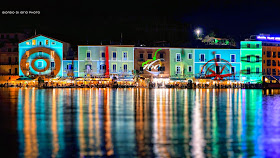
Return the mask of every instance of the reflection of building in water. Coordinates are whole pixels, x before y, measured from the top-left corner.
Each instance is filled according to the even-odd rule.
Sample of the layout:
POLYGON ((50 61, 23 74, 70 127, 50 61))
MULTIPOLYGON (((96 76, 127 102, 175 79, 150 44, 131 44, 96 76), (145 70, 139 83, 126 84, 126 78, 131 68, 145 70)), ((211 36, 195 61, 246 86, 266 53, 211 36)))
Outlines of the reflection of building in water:
POLYGON ((35 90, 27 89, 24 90, 19 92, 19 99, 18 106, 19 104, 18 111, 19 115, 18 116, 18 129, 19 131, 23 131, 23 134, 20 134, 19 137, 20 147, 20 151, 24 154, 20 156, 29 157, 38 157, 39 155, 38 148, 37 131, 36 118, 35 97, 35 90))

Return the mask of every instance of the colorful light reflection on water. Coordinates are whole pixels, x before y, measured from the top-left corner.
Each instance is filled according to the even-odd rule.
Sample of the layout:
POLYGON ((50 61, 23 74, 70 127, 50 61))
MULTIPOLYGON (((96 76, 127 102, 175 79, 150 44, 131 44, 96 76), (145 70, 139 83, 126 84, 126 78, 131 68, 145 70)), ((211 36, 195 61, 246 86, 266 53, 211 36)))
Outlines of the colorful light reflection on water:
POLYGON ((186 89, 113 89, 106 88, 94 89, 53 89, 17 88, 0 88, 0 95, 2 103, 0 110, 1 120, 8 120, 9 125, 3 125, 2 134, 12 133, 12 137, 16 137, 15 143, 6 145, 15 151, 19 157, 88 157, 112 156, 123 157, 249 157, 253 156, 260 157, 280 157, 280 95, 264 96, 262 90, 249 90, 231 89, 223 90, 201 89, 192 90, 186 89))

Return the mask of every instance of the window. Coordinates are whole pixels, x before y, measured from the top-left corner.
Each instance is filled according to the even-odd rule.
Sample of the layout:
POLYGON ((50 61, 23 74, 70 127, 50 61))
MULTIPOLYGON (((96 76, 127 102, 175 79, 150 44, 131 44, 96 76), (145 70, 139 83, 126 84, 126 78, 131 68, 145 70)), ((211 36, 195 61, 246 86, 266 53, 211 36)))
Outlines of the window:
POLYGON ((235 74, 235 67, 231 67, 231 74, 235 74))
POLYGON ((274 60, 272 60, 272 66, 276 66, 276 61, 274 60))
POLYGON ((176 74, 181 74, 181 67, 180 66, 176 66, 176 74))
POLYGON ((100 70, 104 71, 106 69, 106 65, 100 65, 100 70))
POLYGON ((8 48, 8 52, 11 52, 11 48, 8 48))
POLYGON ((113 52, 113 60, 116 60, 116 52, 113 52))
POLYGON ((220 54, 216 54, 216 58, 217 62, 220 62, 221 55, 220 54))
POLYGON ((124 66, 124 72, 127 72, 127 65, 126 64, 122 65, 124 66))
POLYGON ((105 59, 105 52, 101 52, 101 56, 104 61, 105 59))
POLYGON ((71 70, 72 68, 72 64, 68 64, 67 67, 68 70, 71 70))
MULTIPOLYGON (((51 68, 54 68, 55 66, 55 62, 51 62, 51 68)), ((68 65, 67 64, 67 66, 68 66, 68 65)), ((70 64, 70 66, 71 66, 71 65, 70 64)))
POLYGON ((267 57, 271 57, 271 52, 269 51, 267 51, 267 57))
POLYGON ((29 56, 29 51, 26 51, 26 55, 28 59, 29 56))
POLYGON ((250 62, 250 56, 247 56, 247 62, 250 62))
POLYGON ((42 68, 43 66, 43 62, 42 61, 38 61, 38 68, 42 68))
POLYGON ((179 62, 181 61, 181 54, 177 53, 176 56, 176 61, 179 62))
POLYGON ((11 57, 8 57, 8 61, 10 65, 11 63, 11 57))
POLYGON ((247 44, 247 48, 250 48, 250 44, 247 44))
POLYGON ((256 48, 259 48, 261 46, 258 44, 256 44, 256 48))
POLYGON ((165 66, 161 66, 163 67, 160 67, 160 71, 165 71, 165 66))
POLYGON ((9 35, 6 35, 6 38, 9 39, 10 38, 9 35))
POLYGON ((231 62, 236 62, 235 55, 231 55, 231 62))
POLYGON ((263 69, 263 74, 265 74, 265 69, 263 69))
POLYGON ((141 52, 140 57, 140 59, 143 59, 143 54, 141 52))
POLYGON ((263 55, 265 55, 265 51, 264 50, 263 55))
POLYGON ((32 45, 36 45, 36 40, 32 40, 32 45))
POLYGON ((250 67, 247 67, 247 74, 250 74, 250 67))
POLYGON ((205 60, 205 56, 206 55, 202 54, 200 56, 200 61, 204 62, 205 60))
POLYGON ((9 69, 9 74, 11 74, 11 69, 9 69))
POLYGON ((15 57, 15 63, 18 63, 18 57, 15 57))
POLYGON ((265 64, 265 60, 263 60, 264 65, 265 64))
POLYGON ((4 37, 3 33, 1 36, 1 39, 5 38, 4 37))
POLYGON ((17 69, 16 67, 15 70, 15 74, 18 74, 17 69))
POLYGON ((260 60, 259 56, 256 56, 256 62, 260 62, 260 61, 259 58, 260 60))
POLYGON ((188 72, 192 72, 192 66, 189 66, 188 68, 188 72))
POLYGON ((51 58, 54 58, 54 51, 51 51, 51 58))
POLYGON ((116 72, 116 64, 113 64, 113 72, 116 72))
POLYGON ((259 74, 259 67, 256 67, 256 74, 259 74))
POLYGON ((188 59, 192 59, 192 54, 190 52, 188 55, 188 59))
POLYGON ((42 51, 39 51, 38 54, 41 58, 42 55, 42 51))
POLYGON ((55 45, 55 42, 50 43, 53 45, 55 45))
POLYGON ((272 69, 272 75, 276 75, 276 69, 272 69))
POLYGON ((30 45, 30 42, 26 42, 26 45, 30 45))
POLYGON ((140 71, 143 71, 143 67, 140 67, 140 71))
POLYGON ((148 55, 148 59, 152 59, 152 54, 150 52, 148 55))
POLYGON ((271 73, 271 69, 269 68, 267 68, 267 74, 270 75, 271 73))
POLYGON ((18 48, 14 48, 13 52, 18 52, 18 48))
POLYGON ((87 51, 87 59, 90 60, 91 52, 89 51, 87 51))
POLYGON ((280 58, 280 52, 278 52, 278 58, 280 58))
POLYGON ((127 52, 123 52, 123 60, 127 60, 127 52))
POLYGON ((160 53, 160 58, 164 58, 164 54, 162 53, 160 53))
POLYGON ((86 66, 86 70, 91 70, 91 65, 89 64, 87 65, 86 66))
POLYGON ((267 60, 267 66, 271 66, 271 60, 267 60))
POLYGON ((42 42, 40 40, 39 45, 42 45, 42 42))
POLYGON ((50 44, 49 43, 49 40, 46 40, 46 45, 50 44))
POLYGON ((276 52, 273 52, 273 58, 276 58, 276 52))
POLYGON ((278 61, 278 66, 280 66, 280 61, 278 61))

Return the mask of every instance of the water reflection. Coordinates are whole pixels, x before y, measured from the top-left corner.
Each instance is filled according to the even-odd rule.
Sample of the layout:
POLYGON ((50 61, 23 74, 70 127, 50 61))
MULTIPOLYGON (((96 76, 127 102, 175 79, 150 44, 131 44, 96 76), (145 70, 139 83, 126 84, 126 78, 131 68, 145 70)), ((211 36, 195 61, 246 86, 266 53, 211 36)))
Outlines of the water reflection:
MULTIPOLYGON (((128 157, 244 157, 250 156, 263 157, 279 157, 280 139, 280 109, 277 105, 280 100, 280 95, 267 96, 260 90, 247 90, 231 89, 223 90, 201 89, 192 90, 184 89, 111 89, 107 88, 93 89, 44 89, 23 88, 12 90, 19 93, 12 93, 17 96, 17 103, 17 125, 19 156, 24 157, 93 157, 109 156, 128 157)), ((12 89, 0 89, 0 97, 12 89)))

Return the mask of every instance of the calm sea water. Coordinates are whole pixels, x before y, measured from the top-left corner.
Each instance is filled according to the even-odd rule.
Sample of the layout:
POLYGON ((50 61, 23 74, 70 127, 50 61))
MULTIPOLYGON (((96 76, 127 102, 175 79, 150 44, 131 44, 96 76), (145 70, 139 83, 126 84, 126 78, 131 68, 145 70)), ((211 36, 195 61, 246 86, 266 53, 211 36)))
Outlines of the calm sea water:
POLYGON ((123 89, 98 88, 84 89, 46 89, 24 88, 0 88, 1 147, 3 152, 11 157, 99 157, 103 156, 120 157, 280 157, 280 95, 267 96, 263 94, 262 90, 253 90, 227 89, 223 90, 201 89, 143 89, 139 88, 123 89))

